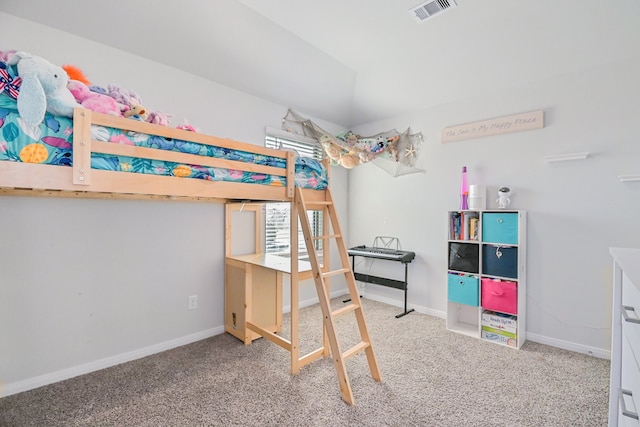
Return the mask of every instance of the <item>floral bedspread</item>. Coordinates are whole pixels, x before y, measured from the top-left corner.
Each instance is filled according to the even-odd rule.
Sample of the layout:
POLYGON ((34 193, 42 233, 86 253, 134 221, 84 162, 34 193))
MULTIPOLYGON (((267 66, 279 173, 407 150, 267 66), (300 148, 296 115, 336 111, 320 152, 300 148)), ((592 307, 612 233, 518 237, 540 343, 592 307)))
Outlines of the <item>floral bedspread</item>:
MULTIPOLYGON (((46 115, 42 124, 35 130, 23 125, 15 106, 15 101, 0 95, 0 161, 26 162, 65 166, 72 166, 73 122, 69 118, 46 115)), ((91 162, 92 168, 104 170, 128 172, 232 182, 254 183, 277 186, 286 186, 286 178, 251 172, 121 156, 93 153, 91 162)), ((93 139, 115 143, 155 148, 270 166, 286 167, 285 160, 273 157, 190 142, 97 126, 93 126, 92 133, 93 139)), ((296 186, 304 188, 323 189, 327 187, 327 172, 320 162, 309 158, 297 157, 295 172, 296 186)))

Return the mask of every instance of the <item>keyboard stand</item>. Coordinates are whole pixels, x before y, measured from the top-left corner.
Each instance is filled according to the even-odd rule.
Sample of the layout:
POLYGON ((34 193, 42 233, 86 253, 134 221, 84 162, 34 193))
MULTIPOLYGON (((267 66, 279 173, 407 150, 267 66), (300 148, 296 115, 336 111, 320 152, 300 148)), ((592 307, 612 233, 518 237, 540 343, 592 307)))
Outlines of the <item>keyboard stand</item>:
POLYGON ((404 262, 403 263, 405 267, 404 276, 404 281, 385 278, 355 272, 355 257, 360 255, 350 255, 352 258, 352 271, 354 272, 354 276, 357 281, 376 284, 399 289, 404 291, 404 311, 394 317, 399 318, 414 311, 414 309, 407 309, 407 298, 408 276, 408 263, 412 261, 404 262))

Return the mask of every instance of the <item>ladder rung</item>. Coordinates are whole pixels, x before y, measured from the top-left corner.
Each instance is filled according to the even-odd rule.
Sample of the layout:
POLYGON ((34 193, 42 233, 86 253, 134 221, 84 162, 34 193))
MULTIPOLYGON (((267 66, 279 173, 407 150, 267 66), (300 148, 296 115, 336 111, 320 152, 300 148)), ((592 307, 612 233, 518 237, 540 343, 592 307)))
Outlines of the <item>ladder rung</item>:
POLYGON ((328 235, 316 236, 312 236, 312 239, 315 240, 319 240, 323 239, 324 240, 341 237, 340 233, 335 235, 328 235))
POLYGON ((342 268, 342 269, 326 272, 321 274, 322 277, 328 277, 340 274, 344 274, 350 271, 350 269, 348 268, 342 268))
POLYGON ((351 303, 351 304, 346 305, 332 312, 332 316, 336 317, 337 316, 353 311, 354 311, 360 307, 358 304, 351 303))
POLYGON ((364 350, 370 346, 370 342, 364 342, 364 341, 357 344, 353 347, 343 352, 343 357, 345 360, 353 356, 359 352, 363 350, 364 350))
POLYGON ((316 210, 312 208, 314 207, 317 206, 329 206, 334 204, 330 201, 309 201, 305 203, 307 210, 316 210))

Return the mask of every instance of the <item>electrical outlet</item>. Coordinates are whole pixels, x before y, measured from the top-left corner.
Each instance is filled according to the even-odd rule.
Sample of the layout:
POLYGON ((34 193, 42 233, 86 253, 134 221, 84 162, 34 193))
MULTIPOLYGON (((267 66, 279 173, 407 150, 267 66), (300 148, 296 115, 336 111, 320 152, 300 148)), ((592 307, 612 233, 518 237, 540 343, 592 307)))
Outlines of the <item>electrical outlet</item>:
POLYGON ((189 310, 193 310, 198 308, 198 295, 192 295, 188 297, 188 308, 189 310))

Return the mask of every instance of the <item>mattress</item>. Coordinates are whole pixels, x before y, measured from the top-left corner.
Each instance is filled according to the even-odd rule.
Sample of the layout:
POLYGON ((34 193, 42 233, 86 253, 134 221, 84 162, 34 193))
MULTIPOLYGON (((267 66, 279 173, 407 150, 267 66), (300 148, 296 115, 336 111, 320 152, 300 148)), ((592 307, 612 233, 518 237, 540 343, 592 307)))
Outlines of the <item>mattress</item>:
MULTIPOLYGON (((31 129, 23 124, 17 110, 15 101, 6 96, 0 96, 0 161, 36 163, 68 167, 72 165, 73 119, 48 115, 37 129, 31 129)), ((286 178, 282 176, 228 169, 98 153, 92 153, 91 165, 94 169, 199 179, 215 181, 226 181, 277 186, 286 186, 286 178)), ((286 168, 285 159, 180 140, 93 125, 92 130, 92 139, 119 144, 123 144, 160 149, 261 165, 286 168)), ((314 159, 296 156, 295 177, 295 186, 311 189, 326 189, 328 184, 328 174, 323 164, 314 159)))

